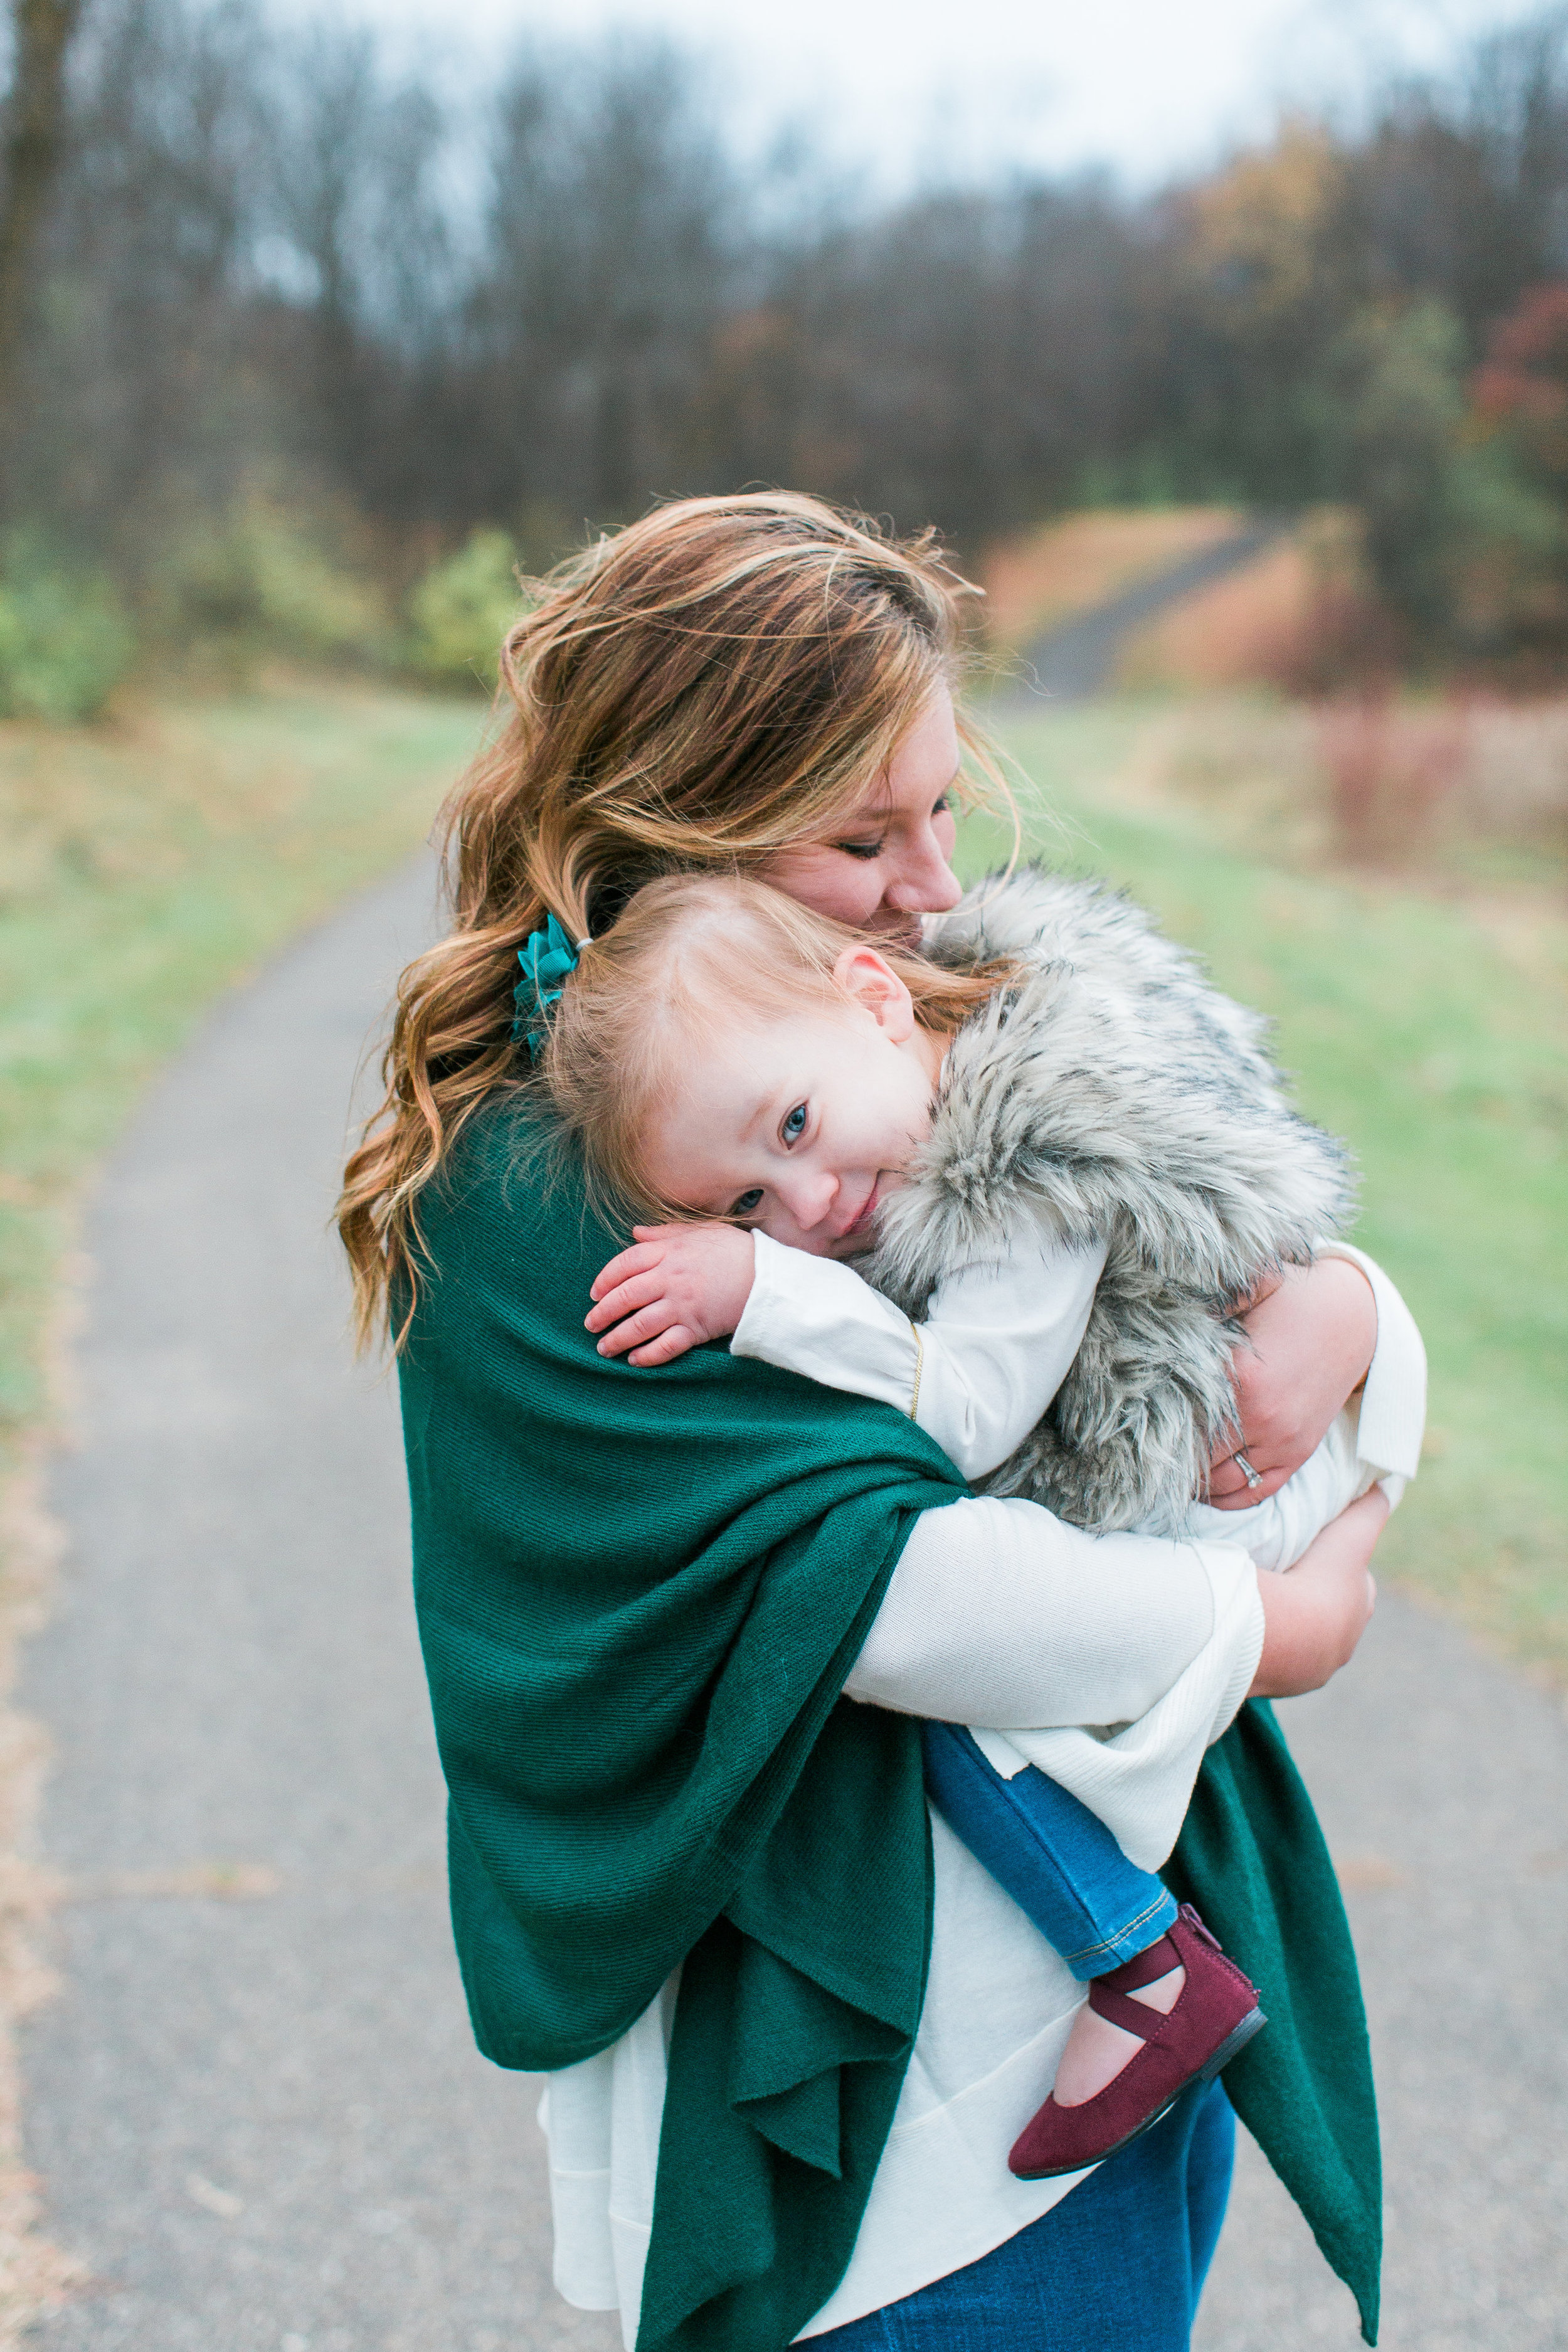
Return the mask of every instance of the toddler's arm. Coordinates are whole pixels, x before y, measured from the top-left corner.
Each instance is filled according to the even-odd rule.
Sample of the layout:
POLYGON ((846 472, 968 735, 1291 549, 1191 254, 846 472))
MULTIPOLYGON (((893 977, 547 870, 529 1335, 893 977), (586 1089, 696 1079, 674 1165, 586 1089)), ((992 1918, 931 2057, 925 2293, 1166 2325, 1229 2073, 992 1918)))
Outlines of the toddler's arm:
POLYGON ((726 1225, 637 1228, 637 1245, 603 1269, 586 1328, 602 1333, 600 1349, 641 1366, 663 1363, 700 1341, 732 1333, 732 1352, 765 1360, 831 1387, 889 1402, 918 1422, 967 1478, 981 1477, 1006 1458, 1043 1415, 1080 1345, 1103 1261, 1103 1250, 1070 1251, 1031 1218, 1001 1261, 964 1268, 941 1283, 918 1327, 843 1262, 808 1255, 726 1225))
POLYGON ((967 1479, 981 1478, 1006 1459, 1043 1416, 1078 1352, 1104 1262, 1104 1247, 1068 1251, 1041 1223, 1022 1221, 1003 1259, 962 1268, 939 1284, 918 1327, 844 1263, 805 1255, 757 1234, 755 1281, 731 1342, 732 1353, 760 1358, 826 1385, 893 1403, 935 1440, 967 1479))

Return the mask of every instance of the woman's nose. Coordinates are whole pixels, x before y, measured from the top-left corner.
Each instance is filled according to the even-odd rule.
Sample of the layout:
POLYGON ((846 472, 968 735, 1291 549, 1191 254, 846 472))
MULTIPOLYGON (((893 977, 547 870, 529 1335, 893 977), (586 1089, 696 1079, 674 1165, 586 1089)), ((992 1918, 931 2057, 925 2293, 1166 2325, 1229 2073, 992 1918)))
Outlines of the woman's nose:
POLYGON ((884 904, 900 911, 914 913, 942 913, 957 904, 962 895, 962 886, 952 869, 933 830, 928 826, 918 844, 913 844, 884 893, 884 904))

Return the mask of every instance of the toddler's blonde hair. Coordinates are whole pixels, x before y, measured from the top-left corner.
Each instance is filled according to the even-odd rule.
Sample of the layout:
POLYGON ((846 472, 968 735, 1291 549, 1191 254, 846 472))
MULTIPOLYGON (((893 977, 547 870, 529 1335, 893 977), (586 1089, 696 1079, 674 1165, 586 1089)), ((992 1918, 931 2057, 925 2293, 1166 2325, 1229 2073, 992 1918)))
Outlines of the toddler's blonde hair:
POLYGON ((645 1164, 650 1125, 676 1097, 695 1055, 738 1020, 758 1022, 851 1002, 833 976, 844 950, 859 942, 874 947, 909 988, 920 1025, 935 1032, 957 1026, 1016 972, 1009 961, 956 972, 813 911, 776 888, 742 876, 686 876, 654 881, 639 890, 610 930, 586 946, 553 1013, 542 1066, 563 1126, 584 1147, 591 1187, 601 1204, 658 1221, 689 1218, 693 1212, 661 1197, 649 1181, 645 1164))

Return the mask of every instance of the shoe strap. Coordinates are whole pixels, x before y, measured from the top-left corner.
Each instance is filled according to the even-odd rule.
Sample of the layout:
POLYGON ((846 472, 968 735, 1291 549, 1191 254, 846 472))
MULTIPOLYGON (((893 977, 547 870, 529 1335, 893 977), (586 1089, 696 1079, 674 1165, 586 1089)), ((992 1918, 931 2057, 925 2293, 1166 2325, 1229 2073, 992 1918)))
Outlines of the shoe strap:
POLYGON ((1088 1999, 1090 2009, 1097 2014, 1143 2041, 1149 2041, 1166 2021, 1166 2015, 1147 2004, 1135 2000, 1111 1988, 1102 1979, 1090 1981, 1088 1999))
POLYGON ((1146 1985, 1183 1965, 1181 1955, 1171 1937, 1167 1933, 1125 1962, 1092 1981, 1116 1991, 1127 1992, 1146 1985))
POLYGON ((1164 2021, 1164 2012, 1127 1997, 1133 1990, 1147 1985, 1183 1965, 1180 1953, 1167 1934, 1113 1970, 1089 1982, 1089 2005, 1099 2015, 1147 2042, 1164 2021))

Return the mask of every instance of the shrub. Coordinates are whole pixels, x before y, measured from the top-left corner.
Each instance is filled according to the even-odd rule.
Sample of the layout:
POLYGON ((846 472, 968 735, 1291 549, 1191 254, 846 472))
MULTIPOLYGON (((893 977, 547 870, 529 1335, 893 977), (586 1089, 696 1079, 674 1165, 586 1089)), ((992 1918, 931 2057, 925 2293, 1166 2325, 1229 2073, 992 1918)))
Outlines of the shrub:
POLYGON ((99 573, 76 567, 54 555, 44 542, 27 536, 11 540, 0 556, 0 715, 39 719, 59 725, 96 718, 128 667, 133 651, 133 638, 124 608, 110 583, 99 573))
POLYGON ((1348 492, 1361 510, 1368 566, 1383 604, 1402 627, 1408 652, 1495 659, 1568 639, 1568 604, 1563 591, 1568 548, 1558 482, 1527 462, 1528 453, 1503 411, 1500 366, 1481 371, 1467 409, 1462 373, 1463 336, 1456 317, 1435 299, 1419 299, 1397 312, 1369 311, 1342 341, 1341 462, 1348 492))
POLYGON ((374 660, 387 652, 389 635, 384 604, 371 583, 325 551, 310 520, 268 497, 255 493, 242 500, 219 527, 179 549, 163 580, 164 629, 186 649, 215 648, 240 666, 268 651, 326 662, 374 660))
POLYGON ((507 534, 497 529, 476 529, 461 550, 431 568, 416 584, 408 600, 411 664, 420 674, 437 683, 471 686, 477 681, 492 689, 497 678, 500 643, 527 600, 518 576, 517 551, 507 534))

